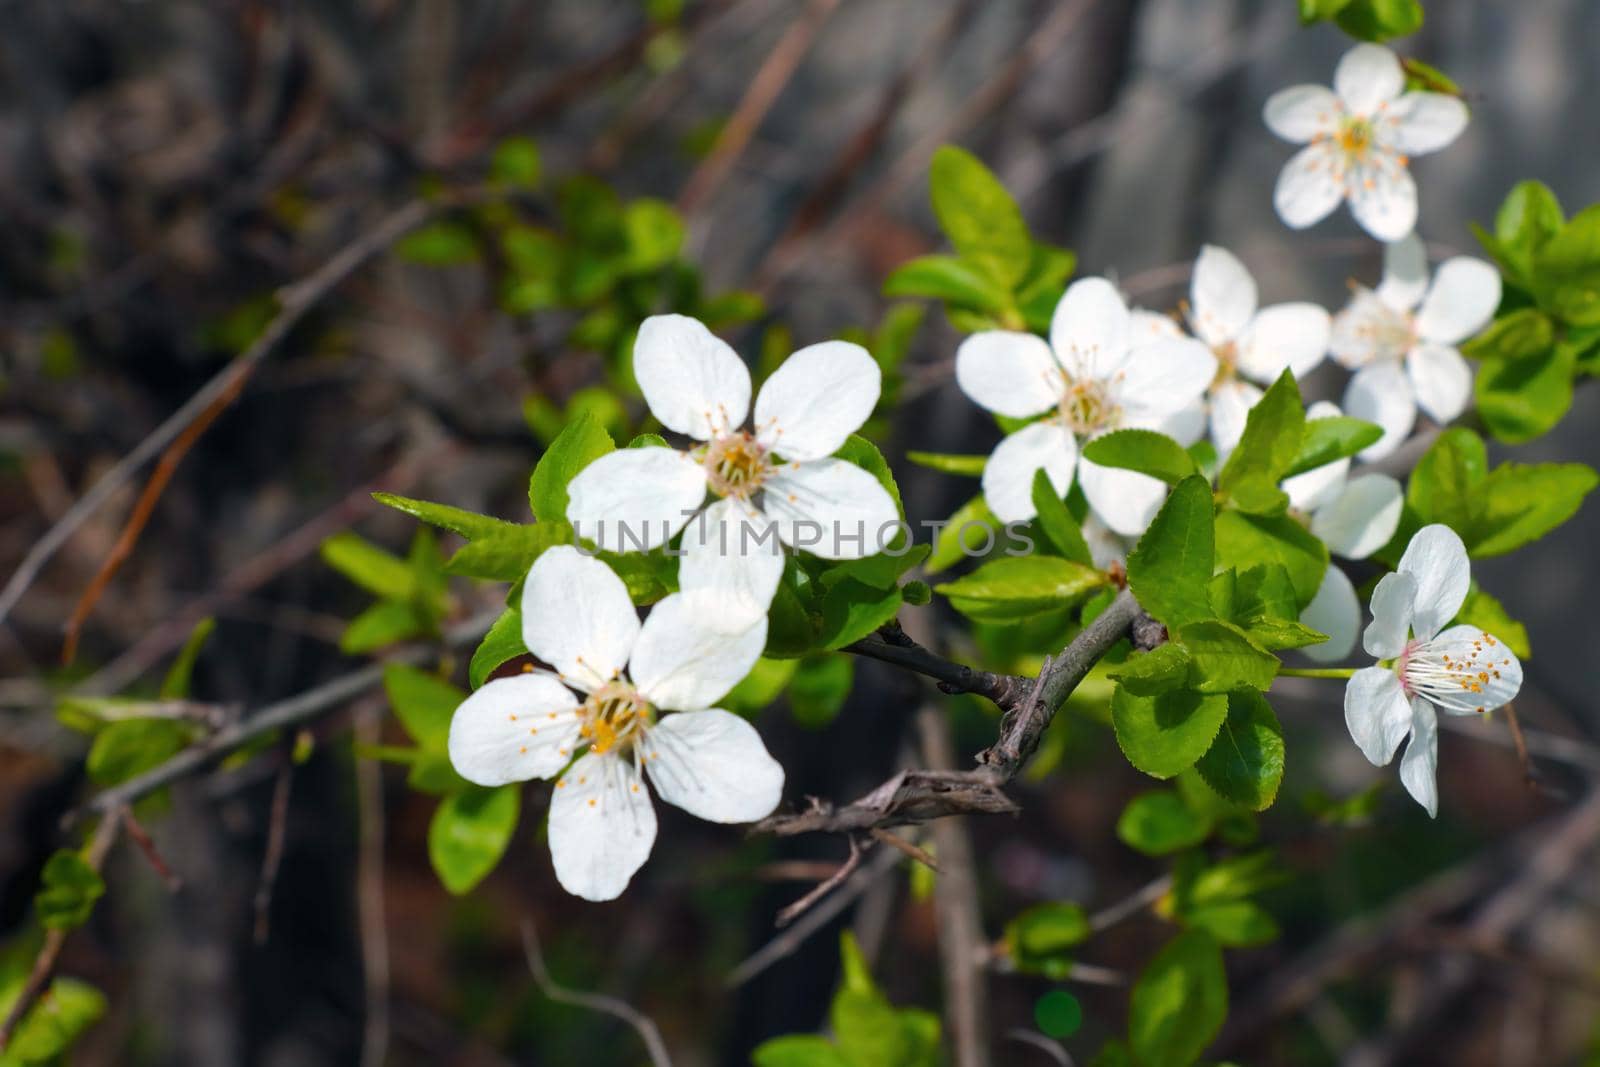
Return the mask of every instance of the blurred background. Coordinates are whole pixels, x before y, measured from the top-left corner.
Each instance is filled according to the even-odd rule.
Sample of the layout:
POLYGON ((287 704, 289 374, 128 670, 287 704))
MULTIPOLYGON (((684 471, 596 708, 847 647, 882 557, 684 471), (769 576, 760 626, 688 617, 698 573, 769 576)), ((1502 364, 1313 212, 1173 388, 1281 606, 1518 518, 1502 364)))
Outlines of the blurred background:
MULTIPOLYGON (((1271 212, 1271 187, 1290 152, 1258 118, 1272 90, 1326 82, 1350 39, 1330 26, 1301 29, 1291 0, 301 0, 0 0, 0 571, 8 576, 83 494, 255 341, 299 280, 355 249, 374 254, 316 298, 189 450, 85 626, 73 666, 60 667, 63 626, 115 545, 148 473, 137 470, 43 563, 0 627, 0 935, 22 946, 42 863, 64 841, 57 818, 90 790, 86 739, 52 714, 58 693, 151 693, 199 619, 217 619, 189 686, 195 700, 253 710, 359 668, 345 629, 374 599, 323 560, 319 545, 347 529, 404 557, 417 524, 372 502, 380 489, 527 521, 527 470, 585 390, 624 370, 636 316, 669 305, 712 319, 751 361, 883 321, 882 280, 901 262, 942 247, 925 196, 928 158, 946 141, 976 152, 1017 196, 1035 236, 1076 250, 1080 272, 1115 277, 1140 305, 1176 308, 1201 243, 1226 245, 1256 273, 1264 299, 1343 304, 1349 280, 1376 281, 1378 252, 1344 216, 1293 234, 1271 212), (435 221, 391 249, 362 244, 392 213, 419 202, 435 221), (501 214, 448 207, 488 180, 520 190, 501 214), (638 197, 662 203, 625 214, 626 270, 593 253, 638 197)), ((193 1065, 641 1064, 643 1047, 615 1020, 545 999, 528 974, 518 923, 534 922, 557 980, 621 998, 656 1019, 678 1064, 743 1064, 763 1038, 821 1028, 838 975, 838 929, 852 927, 892 1001, 939 1010, 936 917, 903 864, 789 955, 734 987, 728 975, 774 935, 774 915, 845 854, 842 840, 759 840, 664 809, 656 852, 622 900, 602 906, 569 899, 554 883, 540 825, 547 787, 532 785, 507 860, 471 895, 447 894, 427 862, 432 796, 407 788, 404 770, 352 757, 352 730, 370 744, 404 742, 378 690, 314 720, 296 761, 289 740, 175 787, 143 820, 182 888, 173 893, 136 849, 120 847, 107 864, 108 895, 61 961, 110 1002, 72 1063, 193 1065)), ((1228 956, 1233 1008, 1216 1055, 1249 1065, 1600 1063, 1596 804, 1583 797, 1599 764, 1593 506, 1531 552, 1476 571, 1533 637, 1521 722, 1538 733, 1531 787, 1502 726, 1441 739, 1441 817, 1432 823, 1347 742, 1336 685, 1293 687, 1277 702, 1293 754, 1279 804, 1261 823, 1293 877, 1264 896, 1284 936, 1228 956), (1307 796, 1347 797, 1386 780, 1368 815, 1336 824, 1308 816, 1307 796)), ((1542 178, 1570 211, 1600 198, 1600 9, 1583 0, 1436 0, 1420 33, 1398 44, 1457 80, 1474 112, 1460 142, 1417 163, 1422 233, 1438 254, 1476 249, 1465 221, 1487 222, 1515 180, 1542 178)), ((1015 787, 1024 814, 970 825, 988 933, 1042 899, 1113 904, 1163 871, 1111 832, 1125 801, 1147 786, 1099 725, 1065 716, 1049 774, 1015 787)), ((822 693, 781 699, 757 723, 788 774, 787 800, 855 798, 904 763, 927 692, 890 668, 858 661, 842 709, 837 667, 808 667, 822 693)), ((956 333, 935 309, 910 337, 893 418, 878 428, 914 521, 946 518, 977 485, 898 462, 906 449, 987 452, 999 432, 950 382, 956 333)), ((1571 415, 1516 459, 1600 462, 1600 397, 1582 388, 1571 415)), ((1146 915, 1095 941, 1083 963, 1135 973, 1170 929, 1146 915)), ((1081 1062, 1125 1024, 1126 990, 1078 983, 1085 1025, 1066 1045, 1081 1062)), ((1028 1026, 1048 978, 998 974, 990 981, 993 1032, 1028 1026)), ((960 761, 994 736, 988 705, 937 697, 951 714, 960 761)), ((436 624, 496 609, 505 585, 454 579, 436 624)), ((1053 1062, 1045 1052, 1009 1042, 999 1063, 1053 1062)), ((1337 399, 1343 373, 1328 366, 1306 388, 1337 399)), ((906 623, 932 635, 949 621, 930 607, 906 623)), ((628 398, 605 418, 635 429, 642 410, 628 398)))

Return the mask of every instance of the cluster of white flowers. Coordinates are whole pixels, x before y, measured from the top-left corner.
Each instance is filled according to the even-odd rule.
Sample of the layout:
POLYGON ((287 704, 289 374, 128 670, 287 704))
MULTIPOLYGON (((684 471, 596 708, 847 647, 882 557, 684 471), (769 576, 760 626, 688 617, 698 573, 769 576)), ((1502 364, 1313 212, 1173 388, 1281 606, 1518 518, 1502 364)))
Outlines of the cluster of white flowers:
MULTIPOLYGON (((773 811, 785 776, 748 722, 713 705, 750 671, 765 646, 768 610, 784 573, 784 547, 842 560, 879 551, 869 534, 898 522, 896 502, 873 474, 836 455, 878 404, 881 371, 865 348, 837 340, 796 351, 754 396, 745 362, 699 321, 675 314, 649 317, 639 329, 632 367, 651 414, 691 446, 616 449, 591 463, 570 482, 567 516, 580 538, 612 552, 651 551, 682 535, 677 593, 660 600, 642 623, 623 583, 604 563, 571 547, 550 548, 531 567, 521 597, 523 641, 544 667, 486 683, 457 709, 448 738, 451 761, 465 779, 487 786, 555 777, 548 836, 558 881, 574 894, 599 901, 619 895, 650 852, 657 828, 645 778, 665 801, 713 822, 750 822, 773 811)), ((1384 277, 1335 316, 1305 301, 1261 307, 1255 278, 1230 251, 1206 245, 1196 261, 1182 320, 1130 307, 1110 280, 1090 276, 1068 286, 1053 314, 1048 340, 1010 329, 977 332, 959 346, 957 384, 981 408, 1023 424, 1003 439, 985 464, 981 481, 989 508, 1004 523, 1032 519, 1037 472, 1063 497, 1078 483, 1092 511, 1084 526, 1100 566, 1123 554, 1163 504, 1165 485, 1141 473, 1102 467, 1081 456, 1084 443, 1120 428, 1152 428, 1190 446, 1207 433, 1220 458, 1238 446, 1250 410, 1285 369, 1299 379, 1330 353, 1353 372, 1343 408, 1384 430, 1362 459, 1386 456, 1411 432, 1418 409, 1442 424, 1462 414, 1472 377, 1455 345, 1484 326, 1500 301, 1499 274, 1485 262, 1460 256, 1442 263, 1430 284, 1407 157, 1444 148, 1466 127, 1467 109, 1451 95, 1405 91, 1402 65, 1388 48, 1360 44, 1339 63, 1334 89, 1299 85, 1271 97, 1264 118, 1278 136, 1306 145, 1282 171, 1274 202, 1290 227, 1309 227, 1347 199, 1357 222, 1386 245, 1384 277)), ((1438 525, 1422 530, 1374 593, 1365 649, 1385 662, 1354 674, 1344 701, 1351 735, 1373 763, 1386 763, 1409 734, 1400 777, 1430 813, 1437 811, 1435 710, 1477 714, 1515 696, 1522 668, 1502 643, 1472 627, 1444 627, 1462 606, 1469 582, 1466 554, 1457 535, 1438 525)), ((1285 481, 1292 508, 1338 557, 1364 559, 1392 539, 1403 511, 1400 484, 1385 474, 1352 472, 1348 457, 1285 481)), ((1342 569, 1332 565, 1303 619, 1329 636, 1307 654, 1331 662, 1350 654, 1361 618, 1357 594, 1342 569)), ((1339 415, 1338 406, 1315 404, 1310 419, 1339 415)))

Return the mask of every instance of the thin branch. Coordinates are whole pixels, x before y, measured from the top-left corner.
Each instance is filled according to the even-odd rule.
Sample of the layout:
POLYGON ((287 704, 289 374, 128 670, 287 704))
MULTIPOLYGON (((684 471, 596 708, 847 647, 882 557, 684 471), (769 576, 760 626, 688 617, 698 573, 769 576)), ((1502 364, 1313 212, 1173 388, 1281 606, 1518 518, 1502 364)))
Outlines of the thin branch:
POLYGON ((32 547, 0 593, 0 621, 4 620, 50 559, 74 533, 150 460, 154 459, 220 400, 235 392, 261 362, 313 308, 362 264, 450 204, 415 200, 393 212, 302 279, 278 290, 278 312, 253 343, 95 482, 93 486, 60 517, 32 547))
MULTIPOLYGON (((390 1037, 390 988, 391 972, 384 881, 384 819, 382 769, 375 760, 356 760, 355 771, 359 828, 358 849, 357 896, 365 1007, 360 1066, 381 1067, 386 1063, 390 1037)), ((381 710, 372 699, 357 710, 355 727, 358 742, 376 746, 381 740, 381 710)))
POLYGON ((941 869, 933 854, 913 843, 880 827, 872 827, 867 831, 873 839, 897 850, 935 873, 940 873, 941 869))
POLYGON ((1021 698, 1032 685, 1033 680, 981 670, 951 661, 927 649, 905 634, 895 621, 874 633, 845 647, 844 651, 901 667, 934 679, 945 693, 970 693, 984 697, 1003 707, 1021 698))
POLYGON ((863 851, 856 836, 851 835, 847 838, 849 846, 849 854, 846 860, 835 870, 800 898, 782 909, 776 917, 776 925, 781 928, 788 925, 840 884, 859 867, 863 851))
POLYGON ((1093 914, 1089 919, 1089 927, 1092 932, 1098 933, 1117 925, 1155 903, 1172 888, 1174 878, 1169 874, 1157 878, 1123 899, 1093 914))
MULTIPOLYGON (((20 1024, 49 986, 65 942, 71 931, 63 928, 53 928, 47 931, 44 943, 19 994, 0 1025, 0 1052, 4 1052, 20 1024)), ((96 873, 102 869, 107 855, 124 823, 124 811, 114 809, 107 812, 96 828, 85 855, 85 861, 96 873)))
POLYGON ((654 1067, 671 1067, 671 1060, 658 1028, 653 1020, 622 1000, 602 994, 569 990, 557 984, 548 973, 540 948, 535 927, 531 920, 523 919, 522 930, 525 956, 531 973, 543 993, 551 1000, 612 1015, 626 1023, 636 1031, 645 1045, 654 1067))
POLYGON ((165 861, 157 849, 153 839, 134 815, 131 809, 124 809, 122 816, 125 830, 170 893, 175 893, 182 889, 183 884, 182 880, 165 861))
POLYGON ((294 765, 291 752, 285 751, 276 775, 270 807, 266 842, 254 902, 254 943, 264 945, 269 937, 271 905, 284 850, 294 765))
MULTIPOLYGON (((360 694, 381 684, 387 664, 417 665, 438 654, 437 644, 406 645, 390 654, 384 662, 374 663, 283 701, 274 703, 184 750, 153 769, 98 794, 81 809, 64 817, 68 823, 85 813, 105 813, 132 804, 144 796, 190 774, 206 768, 232 752, 271 732, 301 725, 339 707, 360 694)), ((452 627, 445 635, 444 645, 452 649, 474 642, 484 634, 501 611, 497 609, 452 627)))

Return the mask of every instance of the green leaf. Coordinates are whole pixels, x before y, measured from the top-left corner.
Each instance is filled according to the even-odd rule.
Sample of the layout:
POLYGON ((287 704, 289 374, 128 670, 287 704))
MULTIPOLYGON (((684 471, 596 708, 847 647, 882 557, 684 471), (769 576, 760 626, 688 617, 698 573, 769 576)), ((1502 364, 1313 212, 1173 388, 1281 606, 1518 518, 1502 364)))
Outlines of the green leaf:
POLYGON ((1563 418, 1572 405, 1575 352, 1572 347, 1564 344, 1551 347, 1539 355, 1518 359, 1485 359, 1479 369, 1475 383, 1475 397, 1478 410, 1486 426, 1497 439, 1512 444, 1524 443, 1548 432, 1563 418))
POLYGON ((968 555, 968 551, 981 547, 1001 525, 980 494, 961 506, 939 530, 932 553, 923 569, 930 576, 941 572, 968 555))
POLYGON ((469 686, 474 690, 480 688, 494 671, 507 662, 528 653, 523 638, 521 612, 516 608, 507 608, 496 620, 472 654, 469 666, 469 686))
POLYGON ((1011 297, 1008 291, 979 268, 963 260, 943 255, 928 255, 911 260, 898 268, 885 280, 882 292, 886 297, 914 297, 938 300, 956 306, 996 314, 1011 307, 1011 297))
POLYGON ((379 503, 410 515, 430 524, 456 533, 470 540, 491 536, 516 528, 515 524, 448 505, 413 499, 384 492, 375 492, 372 497, 379 503))
POLYGON ((1199 476, 1190 476, 1175 486, 1128 559, 1128 583, 1144 610, 1171 628, 1211 615, 1206 586, 1213 571, 1213 506, 1210 486, 1199 476))
POLYGON ((568 499, 567 487, 571 479, 596 459, 614 450, 614 443, 605 428, 585 412, 568 425, 552 442, 538 462, 530 479, 529 502, 535 517, 543 522, 565 522, 568 499))
POLYGON ((847 655, 820 653, 805 656, 799 660, 788 687, 789 702, 792 714, 799 724, 810 729, 822 729, 834 720, 848 698, 853 684, 854 661, 847 655))
POLYGON ((1189 680, 1192 687, 1201 693, 1225 693, 1244 688, 1264 690, 1270 687, 1279 665, 1277 657, 1257 647, 1233 624, 1218 620, 1203 620, 1185 625, 1177 633, 1177 638, 1188 650, 1192 659, 1189 680))
POLYGON ((353 619, 340 638, 340 651, 354 655, 372 651, 396 642, 428 633, 431 627, 421 611, 412 603, 396 600, 384 600, 373 605, 353 619))
POLYGON ((1046 610, 1071 606, 1108 583, 1105 575, 1090 567, 1057 557, 1045 556, 1000 557, 986 562, 970 574, 953 581, 935 586, 935 591, 948 598, 955 609, 970 618, 981 621, 1011 621, 1024 619, 1046 610))
POLYGON ((832 586, 823 597, 822 607, 824 620, 821 641, 825 649, 840 649, 868 635, 895 618, 903 601, 899 588, 879 589, 851 579, 847 579, 832 586))
POLYGON ((1236 901, 1197 908, 1182 915, 1185 926, 1206 931, 1225 947, 1248 947, 1266 944, 1277 939, 1280 933, 1278 925, 1271 915, 1253 901, 1236 901))
POLYGON ((430 862, 445 888, 456 896, 470 891, 498 865, 516 829, 520 810, 520 786, 513 784, 494 789, 475 787, 443 799, 436 810, 430 824, 428 838, 430 862))
POLYGON ((1531 658, 1531 649, 1526 627, 1509 616, 1501 602, 1474 583, 1454 622, 1475 626, 1505 643, 1515 655, 1524 660, 1531 658))
POLYGON ((1533 255, 1534 287, 1541 306, 1571 325, 1588 326, 1600 324, 1600 204, 1595 204, 1577 213, 1533 255))
POLYGON ((404 665, 392 664, 385 667, 383 674, 384 687, 390 703, 406 733, 419 747, 438 752, 445 751, 451 717, 467 696, 460 689, 435 675, 404 665))
POLYGON ((1218 476, 1218 493, 1224 497, 1234 497, 1240 488, 1249 483, 1273 487, 1295 466, 1305 435, 1305 417, 1298 387, 1292 374, 1286 370, 1249 412, 1245 428, 1238 444, 1227 460, 1218 476))
POLYGON ((953 145, 944 145, 936 151, 930 165, 930 191, 933 209, 943 230, 963 259, 973 262, 1009 290, 1015 288, 1027 274, 1033 257, 1033 244, 1018 205, 998 179, 973 155, 953 145))
POLYGON ((416 577, 405 561, 382 549, 353 532, 345 531, 332 536, 322 542, 320 552, 324 561, 351 581, 375 595, 400 600, 410 599, 416 592, 416 577))
POLYGON ((1350 0, 1339 8, 1333 19, 1350 36, 1364 40, 1378 42, 1416 33, 1423 25, 1424 13, 1420 0, 1350 0))
POLYGON ((718 702, 719 706, 746 717, 752 717, 775 701, 790 682, 799 666, 800 660, 761 657, 756 663, 749 674, 718 702))
POLYGON ((1032 489, 1032 498, 1036 513, 1035 524, 1049 547, 1057 555, 1067 560, 1087 566, 1093 566, 1092 555, 1083 537, 1079 523, 1073 518, 1064 501, 1056 491, 1043 468, 1036 472, 1032 489))
POLYGON ((627 262, 630 272, 642 273, 658 270, 673 262, 679 255, 685 236, 684 223, 672 206, 664 201, 652 198, 642 198, 630 202, 623 211, 623 223, 628 246, 627 262))
POLYGON ((507 524, 504 529, 470 542, 459 549, 446 564, 445 569, 449 574, 496 581, 514 582, 525 577, 534 562, 550 547, 573 543, 574 533, 571 525, 563 520, 520 525, 507 524))
POLYGON ((1311 602, 1325 575, 1329 554, 1326 546, 1296 521, 1286 516, 1266 517, 1248 515, 1233 511, 1222 511, 1215 517, 1216 565, 1220 568, 1234 567, 1243 570, 1261 564, 1275 564, 1284 568, 1293 587, 1298 612, 1311 602))
MULTIPOLYGON (((100 991, 86 983, 72 978, 57 978, 52 981, 45 992, 19 1023, 5 1052, 0 1053, 0 1067, 30 1067, 63 1062, 61 1058, 87 1029, 106 1013, 107 1001, 100 991)), ((9 1012, 21 990, 22 979, 19 975, 14 989, 0 989, 0 1012, 9 1012)))
POLYGON ((1132 470, 1152 476, 1170 485, 1176 485, 1185 478, 1197 473, 1194 461, 1178 442, 1163 434, 1144 429, 1127 429, 1111 432, 1088 442, 1083 451, 1083 457, 1101 466, 1132 470))
POLYGON ((1132 849, 1151 856, 1165 855, 1198 845, 1209 836, 1213 824, 1211 819, 1192 810, 1176 793, 1168 790, 1143 793, 1130 801, 1118 819, 1116 830, 1118 838, 1132 849))
POLYGON ((163 763, 187 746, 194 737, 194 728, 189 724, 170 718, 126 719, 112 723, 96 734, 86 761, 87 774, 98 785, 115 785, 129 780, 163 763))
POLYGON ((1181 644, 1167 642, 1147 652, 1137 652, 1108 672, 1111 678, 1120 682, 1123 687, 1136 696, 1153 696, 1185 685, 1189 677, 1192 662, 1189 650, 1181 644))
POLYGON ((1196 770, 1210 787, 1227 800, 1256 811, 1268 809, 1275 799, 1284 772, 1284 747, 1281 726, 1272 708, 1260 693, 1245 688, 1229 694, 1227 715, 1212 746, 1196 764, 1196 770))
POLYGON ((1023 973, 1040 973, 1050 963, 1060 960, 1072 948, 1087 940, 1091 932, 1087 916, 1079 905, 1068 902, 1046 902, 1026 909, 1006 924, 1004 935, 1005 946, 1016 968, 1023 973))
POLYGON ((1348 416, 1330 416, 1307 420, 1305 424, 1305 434, 1296 457, 1282 477, 1290 477, 1354 455, 1375 442, 1382 436, 1382 429, 1375 424, 1348 416))
POLYGON ((1523 360, 1547 353, 1556 344, 1556 325, 1549 316, 1535 308, 1524 307, 1500 316, 1475 337, 1461 345, 1461 352, 1475 360, 1523 360))
POLYGON ((1227 1014, 1228 992, 1221 950, 1215 939, 1203 930, 1187 930, 1165 946, 1138 978, 1131 995, 1129 1031, 1131 1045, 1141 1067, 1187 1067, 1195 1062, 1219 1030, 1227 1014))
POLYGON ((764 1042, 753 1050, 751 1061, 754 1067, 855 1067, 852 1063, 843 1056, 828 1039, 817 1035, 792 1034, 774 1038, 764 1042))
POLYGON ((41 887, 35 897, 35 908, 42 924, 50 930, 68 930, 82 925, 89 917, 95 904, 105 891, 105 883, 100 875, 78 851, 58 849, 45 864, 41 878, 41 887))
POLYGON ((1192 766, 1211 746, 1227 713, 1229 700, 1225 694, 1204 694, 1188 690, 1172 690, 1153 696, 1139 696, 1119 685, 1112 698, 1112 720, 1119 746, 1133 766, 1156 778, 1169 778, 1192 766))
POLYGON ((1407 502, 1423 521, 1444 523, 1461 533, 1470 529, 1475 498, 1488 472, 1487 448, 1478 435, 1464 428, 1452 428, 1444 431, 1418 462, 1408 481, 1406 494, 1407 502))
POLYGON ((205 617, 197 622, 175 660, 170 666, 159 690, 159 697, 164 700, 176 700, 187 699, 190 694, 193 670, 199 654, 215 628, 215 618, 205 617))
POLYGON ((448 220, 439 220, 414 229, 395 244, 395 252, 401 259, 426 266, 441 267, 474 262, 479 254, 477 237, 471 228, 459 222, 448 220))
POLYGON ((913 451, 909 451, 906 456, 909 461, 918 465, 943 472, 975 477, 980 477, 989 457, 985 455, 961 455, 913 451))
MULTIPOLYGON (((877 446, 859 434, 851 434, 833 456, 860 467, 873 475, 889 494, 895 505, 899 517, 903 519, 905 514, 900 493, 888 463, 877 446)), ((873 537, 874 531, 868 531, 868 538, 873 537)))
POLYGON ((1287 572, 1281 565, 1272 564, 1249 568, 1242 575, 1231 568, 1216 575, 1210 584, 1210 600, 1218 617, 1233 623, 1256 645, 1267 651, 1303 647, 1326 640, 1327 636, 1299 622, 1295 590, 1287 572))
POLYGON ((491 181, 503 187, 528 191, 538 188, 542 169, 539 150, 531 139, 519 136, 505 138, 497 144, 491 158, 489 174, 491 181))
POLYGON ((1501 246, 1515 254, 1523 276, 1529 276, 1532 259, 1565 225, 1564 213, 1556 196, 1544 183, 1526 179, 1514 186, 1497 212, 1495 220, 1495 235, 1501 246))

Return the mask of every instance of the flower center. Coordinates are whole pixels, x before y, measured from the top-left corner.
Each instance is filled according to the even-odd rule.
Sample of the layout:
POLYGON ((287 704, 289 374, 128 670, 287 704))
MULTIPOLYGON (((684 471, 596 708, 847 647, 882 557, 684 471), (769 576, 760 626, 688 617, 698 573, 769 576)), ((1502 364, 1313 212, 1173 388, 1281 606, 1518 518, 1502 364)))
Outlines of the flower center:
POLYGON ((1360 354, 1354 362, 1365 363, 1377 359, 1402 359, 1417 342, 1415 323, 1412 314, 1397 310, 1372 293, 1366 293, 1361 301, 1359 312, 1353 316, 1353 331, 1357 340, 1354 352, 1360 354))
POLYGON ((1484 694, 1487 687, 1501 678, 1500 668, 1510 665, 1510 658, 1502 657, 1498 640, 1484 633, 1480 638, 1447 642, 1414 640, 1408 643, 1396 661, 1395 668, 1407 696, 1421 696, 1438 706, 1450 711, 1480 713, 1487 711, 1484 694))
POLYGON ((1372 123, 1368 119, 1357 117, 1347 117, 1341 122, 1336 138, 1340 148, 1347 156, 1359 161, 1364 158, 1373 144, 1374 130, 1372 123))
POLYGON ((1114 404, 1104 383, 1094 379, 1070 380, 1059 403, 1059 414, 1064 424, 1077 435, 1087 435, 1112 426, 1120 417, 1120 408, 1114 404))
POLYGON ((593 753, 602 754, 620 745, 627 745, 652 724, 654 715, 653 708, 629 682, 617 680, 600 687, 589 695, 580 712, 583 723, 579 735, 587 740, 593 753))
POLYGON ((757 491, 773 470, 765 448, 747 433, 734 433, 716 439, 707 446, 703 461, 710 486, 719 496, 746 500, 757 491))
POLYGON ((1236 342, 1230 340, 1213 347, 1212 351, 1218 362, 1218 370, 1210 387, 1215 387, 1236 379, 1238 375, 1238 351, 1236 342))

